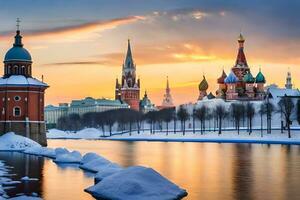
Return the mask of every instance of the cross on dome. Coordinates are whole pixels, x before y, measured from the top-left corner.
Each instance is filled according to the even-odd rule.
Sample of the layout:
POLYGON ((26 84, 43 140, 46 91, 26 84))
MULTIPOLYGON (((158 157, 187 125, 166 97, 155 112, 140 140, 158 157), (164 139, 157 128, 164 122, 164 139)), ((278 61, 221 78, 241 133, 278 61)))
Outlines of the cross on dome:
POLYGON ((16 23, 17 31, 21 30, 20 29, 20 24, 21 20, 18 18, 17 17, 16 23))

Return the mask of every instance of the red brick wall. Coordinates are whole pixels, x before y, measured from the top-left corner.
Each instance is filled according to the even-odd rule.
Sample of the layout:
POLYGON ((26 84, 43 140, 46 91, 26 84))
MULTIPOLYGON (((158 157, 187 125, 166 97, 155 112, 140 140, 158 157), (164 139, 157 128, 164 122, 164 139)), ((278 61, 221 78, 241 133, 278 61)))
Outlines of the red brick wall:
POLYGON ((13 120, 25 120, 28 116, 30 121, 44 121, 44 92, 45 88, 27 87, 0 87, 0 121, 13 120), (21 108, 21 115, 17 117, 13 115, 13 109, 16 105, 21 108), (20 100, 18 101, 14 100, 15 96, 19 96, 20 100), (5 113, 2 112, 4 107, 5 113))

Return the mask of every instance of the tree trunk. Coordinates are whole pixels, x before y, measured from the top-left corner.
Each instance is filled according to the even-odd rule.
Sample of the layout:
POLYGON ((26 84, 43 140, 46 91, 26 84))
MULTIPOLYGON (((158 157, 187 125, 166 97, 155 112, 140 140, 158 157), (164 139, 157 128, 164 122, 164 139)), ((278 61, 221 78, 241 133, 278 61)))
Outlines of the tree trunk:
POLYGON ((185 121, 183 121, 183 135, 185 135, 185 121))
POLYGON ((166 122, 166 126, 167 130, 166 134, 168 137, 168 128, 169 122, 166 122))
POLYGON ((219 134, 218 132, 219 136, 222 132, 222 121, 220 117, 218 121, 219 121, 219 134))
POLYGON ((129 136, 131 136, 132 128, 132 123, 130 121, 129 126, 129 136))
POLYGON ((176 134, 176 120, 174 118, 174 134, 176 134))
POLYGON ((263 115, 261 113, 261 137, 263 137, 263 115))
POLYGON ((290 120, 288 118, 287 122, 288 134, 288 138, 291 138, 290 125, 290 120))
POLYGON ((253 120, 251 116, 249 123, 249 127, 250 125, 249 129, 250 129, 249 136, 252 132, 252 120, 253 120))
POLYGON ((193 134, 195 134, 195 117, 193 117, 193 134))

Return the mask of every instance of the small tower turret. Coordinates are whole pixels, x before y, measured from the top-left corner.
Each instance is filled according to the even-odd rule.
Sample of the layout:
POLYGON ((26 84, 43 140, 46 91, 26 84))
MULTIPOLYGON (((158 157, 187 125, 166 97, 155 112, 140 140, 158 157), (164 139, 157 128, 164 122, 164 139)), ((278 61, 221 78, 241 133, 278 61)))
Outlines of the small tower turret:
POLYGON ((290 70, 289 72, 288 70, 287 74, 285 88, 288 89, 292 89, 293 85, 292 84, 292 78, 290 70))

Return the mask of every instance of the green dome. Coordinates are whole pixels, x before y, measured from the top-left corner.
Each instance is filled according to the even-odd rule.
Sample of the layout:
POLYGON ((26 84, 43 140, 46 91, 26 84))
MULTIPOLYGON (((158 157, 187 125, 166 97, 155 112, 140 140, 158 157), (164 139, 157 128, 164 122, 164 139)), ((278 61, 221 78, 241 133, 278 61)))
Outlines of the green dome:
POLYGON ((243 81, 246 83, 254 83, 255 81, 254 77, 252 76, 251 72, 249 72, 244 76, 243 81))
POLYGON ((204 91, 208 89, 208 82, 206 80, 205 76, 203 76, 203 80, 201 81, 199 85, 199 89, 200 91, 204 91))
POLYGON ((265 83, 266 81, 264 76, 260 70, 255 79, 257 80, 254 82, 259 83, 265 83))

